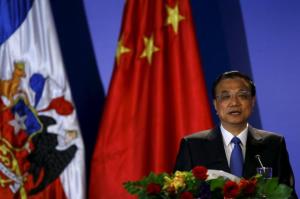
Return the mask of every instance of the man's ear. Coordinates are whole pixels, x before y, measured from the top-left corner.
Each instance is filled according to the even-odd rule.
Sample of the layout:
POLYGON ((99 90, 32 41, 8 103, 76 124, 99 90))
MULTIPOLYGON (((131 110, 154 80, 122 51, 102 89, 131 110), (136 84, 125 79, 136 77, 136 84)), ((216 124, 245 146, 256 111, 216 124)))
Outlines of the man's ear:
POLYGON ((251 104, 252 102, 252 108, 254 108, 256 100, 256 96, 254 96, 253 95, 252 100, 251 104))
POLYGON ((217 109, 217 102, 215 98, 213 101, 213 104, 216 112, 216 114, 218 114, 217 109))

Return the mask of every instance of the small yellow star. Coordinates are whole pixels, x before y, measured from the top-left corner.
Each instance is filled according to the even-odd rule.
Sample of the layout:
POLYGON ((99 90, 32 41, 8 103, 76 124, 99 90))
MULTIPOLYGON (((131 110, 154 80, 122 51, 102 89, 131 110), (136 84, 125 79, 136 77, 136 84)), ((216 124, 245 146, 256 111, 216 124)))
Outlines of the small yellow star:
POLYGON ((150 38, 144 37, 144 43, 145 47, 143 52, 142 53, 140 57, 141 58, 147 57, 147 59, 150 65, 152 61, 152 57, 153 53, 159 51, 159 48, 154 45, 154 41, 153 34, 150 38))
POLYGON ((117 63, 119 63, 120 56, 125 53, 131 52, 130 51, 130 49, 125 47, 123 44, 123 42, 121 38, 118 43, 117 49, 116 51, 116 55, 117 63))
POLYGON ((184 17, 180 15, 178 7, 178 4, 175 4, 177 5, 173 8, 172 8, 168 6, 166 6, 167 12, 168 14, 166 22, 167 25, 171 24, 175 33, 179 32, 178 31, 179 21, 180 23, 180 21, 185 19, 184 17))

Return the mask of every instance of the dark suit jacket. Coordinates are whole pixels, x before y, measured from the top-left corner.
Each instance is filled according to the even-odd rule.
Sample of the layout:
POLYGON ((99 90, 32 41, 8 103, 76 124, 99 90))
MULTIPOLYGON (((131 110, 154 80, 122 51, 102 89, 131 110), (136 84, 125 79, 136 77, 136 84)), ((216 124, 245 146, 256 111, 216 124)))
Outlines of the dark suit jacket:
MULTIPOLYGON (((265 167, 272 167, 273 171, 273 177, 278 177, 280 183, 284 183, 293 188, 294 188, 294 177, 290 163, 284 137, 273 133, 253 128, 249 124, 249 129, 247 138, 246 151, 243 173, 243 178, 249 178, 256 175, 256 168, 260 166, 258 161, 255 157, 255 155, 260 155, 261 161, 265 167)), ((213 129, 193 134, 182 139, 176 162, 175 170, 190 170, 196 166, 201 165, 211 169, 222 170, 230 173, 230 169, 227 161, 221 132, 219 127, 213 129)), ((298 197, 293 193, 294 198, 298 197)))

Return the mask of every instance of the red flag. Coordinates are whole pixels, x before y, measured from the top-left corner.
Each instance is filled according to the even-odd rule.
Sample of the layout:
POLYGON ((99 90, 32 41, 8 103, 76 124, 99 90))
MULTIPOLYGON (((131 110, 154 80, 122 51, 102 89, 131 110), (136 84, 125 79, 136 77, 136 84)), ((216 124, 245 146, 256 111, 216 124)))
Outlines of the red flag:
POLYGON ((172 1, 152 0, 126 0, 122 27, 116 55, 116 63, 100 126, 99 135, 93 156, 90 183, 90 198, 130 198, 123 187, 123 183, 130 180, 136 180, 146 175, 151 171, 158 172, 169 172, 173 169, 180 140, 183 136, 197 131, 211 128, 213 124, 199 55, 189 0, 172 1))

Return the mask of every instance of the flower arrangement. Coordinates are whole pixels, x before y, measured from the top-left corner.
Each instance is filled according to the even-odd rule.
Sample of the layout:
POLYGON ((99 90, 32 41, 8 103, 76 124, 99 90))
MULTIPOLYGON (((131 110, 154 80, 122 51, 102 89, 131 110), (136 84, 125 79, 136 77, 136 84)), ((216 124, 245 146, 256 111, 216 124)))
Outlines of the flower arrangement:
POLYGON ((247 180, 242 178, 237 182, 224 177, 210 178, 209 177, 207 168, 202 166, 198 166, 190 171, 177 171, 172 174, 162 173, 158 174, 150 173, 149 175, 138 181, 133 181, 125 182, 124 185, 125 189, 132 195, 137 195, 139 199, 192 199, 196 198, 203 199, 248 199, 267 198, 288 199, 292 191, 290 187, 279 183, 277 178, 268 179, 264 179, 261 175, 257 175, 247 180))

